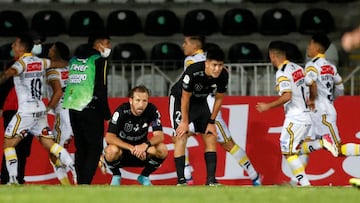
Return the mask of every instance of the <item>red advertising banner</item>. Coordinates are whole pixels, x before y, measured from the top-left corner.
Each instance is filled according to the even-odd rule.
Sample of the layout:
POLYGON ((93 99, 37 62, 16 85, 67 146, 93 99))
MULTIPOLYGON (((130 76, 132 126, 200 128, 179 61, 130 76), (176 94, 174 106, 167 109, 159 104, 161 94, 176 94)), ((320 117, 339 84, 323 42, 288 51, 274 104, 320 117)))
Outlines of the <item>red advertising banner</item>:
MULTIPOLYGON (((227 96, 224 101, 222 109, 224 120, 227 122, 233 138, 246 152, 255 169, 263 176, 263 185, 283 184, 288 182, 291 173, 280 152, 279 139, 281 127, 284 119, 283 108, 278 108, 262 113, 256 111, 255 106, 257 102, 270 102, 277 97, 255 97, 227 96)), ((312 185, 348 185, 348 179, 352 177, 360 177, 360 157, 333 157, 328 151, 320 150, 309 155, 309 163, 306 170, 312 185)), ((344 96, 337 98, 335 103, 338 113, 338 127, 343 143, 360 143, 360 119, 356 116, 360 114, 360 96, 344 96)), ((53 172, 48 159, 48 154, 40 145, 38 141, 34 140, 31 154, 27 162, 25 178, 28 184, 59 184, 53 172)), ((219 144, 217 152, 218 159, 216 175, 218 180, 224 185, 252 185, 246 173, 234 160, 230 154, 225 152, 219 144)), ((203 149, 203 143, 200 136, 193 136, 188 141, 188 147, 190 155, 190 162, 194 169, 193 174, 195 185, 205 185, 206 172, 203 149)), ((173 145, 169 136, 166 136, 166 141, 169 151, 169 156, 160 168, 150 176, 154 185, 175 185, 177 181, 173 155, 173 145)), ((168 97, 154 97, 149 100, 160 109, 165 134, 169 135, 172 131, 169 118, 168 107, 168 97)), ((136 179, 141 170, 140 168, 123 168, 122 173, 122 184, 137 184, 136 179)), ((110 184, 111 174, 103 175, 98 169, 92 184, 110 184)), ((110 103, 112 111, 120 104, 127 101, 127 98, 111 98, 110 103)), ((72 142, 69 150, 72 154, 75 150, 72 142)), ((2 124, 0 131, 4 132, 2 124)), ((4 136, 0 136, 1 143, 4 136)))

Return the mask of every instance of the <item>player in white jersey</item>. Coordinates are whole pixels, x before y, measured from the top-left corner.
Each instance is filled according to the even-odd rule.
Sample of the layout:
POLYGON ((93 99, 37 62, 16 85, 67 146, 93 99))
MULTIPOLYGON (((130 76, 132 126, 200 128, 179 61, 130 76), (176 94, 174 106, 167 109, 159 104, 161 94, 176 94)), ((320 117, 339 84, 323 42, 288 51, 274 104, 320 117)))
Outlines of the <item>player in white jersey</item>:
MULTIPOLYGON (((311 112, 313 130, 312 139, 322 139, 324 147, 330 151, 335 157, 342 156, 358 156, 359 155, 360 144, 351 143, 343 144, 340 137, 336 122, 337 113, 333 102, 334 102, 335 97, 340 96, 344 94, 344 88, 342 79, 337 70, 337 68, 326 59, 324 54, 331 42, 325 34, 316 34, 312 36, 307 49, 308 56, 313 59, 306 64, 306 83, 310 88, 310 96, 312 104, 312 114, 311 112)), ((317 149, 314 146, 313 149, 317 149)))
MULTIPOLYGON (((63 90, 65 89, 69 70, 68 66, 60 68, 48 68, 46 71, 46 75, 47 83, 49 84, 47 89, 48 95, 51 99, 48 105, 49 109, 49 114, 54 114, 55 116, 53 128, 53 132, 56 142, 62 146, 69 144, 71 137, 73 134, 72 128, 70 122, 69 114, 69 110, 62 107, 63 99, 63 90), (60 91, 53 91, 58 90, 60 91)), ((55 42, 49 49, 48 57, 52 60, 61 60, 68 61, 70 56, 70 52, 68 47, 64 43, 60 42, 55 42)), ((50 163, 53 165, 54 171, 57 177, 61 184, 66 185, 70 184, 67 174, 66 166, 62 165, 60 161, 54 156, 50 155, 50 163)))
MULTIPOLYGON (((238 145, 234 142, 232 138, 229 130, 222 116, 221 111, 219 111, 216 118, 217 140, 225 150, 231 154, 239 165, 244 168, 247 173, 252 181, 253 185, 256 186, 261 185, 261 180, 260 176, 255 169, 251 163, 245 151, 238 145)), ((194 63, 200 62, 206 60, 206 54, 202 48, 205 40, 203 36, 185 36, 184 41, 182 46, 183 48, 184 54, 186 57, 184 61, 184 70, 190 65, 194 63)), ((191 173, 193 169, 191 165, 190 165, 188 149, 185 149, 185 165, 184 172, 186 180, 189 185, 193 184, 193 179, 191 173)), ((211 111, 214 105, 215 99, 213 95, 209 95, 207 98, 208 105, 211 111)), ((192 128, 190 131, 194 131, 192 128)))
POLYGON ((280 96, 274 101, 268 103, 258 102, 256 108, 259 112, 263 112, 275 107, 284 106, 285 118, 280 137, 280 144, 281 152, 286 159, 291 169, 293 174, 297 179, 301 186, 309 186, 310 183, 305 173, 304 166, 298 156, 300 147, 309 133, 311 124, 311 120, 308 105, 307 107, 307 102, 309 94, 309 90, 305 83, 305 76, 303 70, 303 68, 298 65, 287 60, 286 56, 287 44, 281 41, 272 41, 269 46, 269 57, 273 65, 278 69, 276 73, 276 88, 280 96))
POLYGON ((74 161, 66 150, 54 141, 54 137, 48 126, 46 106, 42 100, 42 93, 43 81, 45 70, 51 66, 56 67, 63 66, 63 63, 58 61, 51 61, 47 59, 41 59, 31 54, 30 52, 34 44, 32 38, 28 35, 23 35, 16 38, 16 39, 12 45, 12 49, 15 55, 18 60, 8 69, 0 74, 0 83, 2 83, 10 77, 13 77, 16 93, 18 97, 18 110, 16 114, 9 123, 5 131, 5 137, 3 146, 6 162, 6 166, 9 172, 9 184, 17 184, 17 170, 18 164, 15 146, 20 142, 22 138, 26 137, 28 133, 31 133, 38 138, 43 147, 58 158, 64 164, 70 168, 75 180, 76 176, 74 165, 74 161))

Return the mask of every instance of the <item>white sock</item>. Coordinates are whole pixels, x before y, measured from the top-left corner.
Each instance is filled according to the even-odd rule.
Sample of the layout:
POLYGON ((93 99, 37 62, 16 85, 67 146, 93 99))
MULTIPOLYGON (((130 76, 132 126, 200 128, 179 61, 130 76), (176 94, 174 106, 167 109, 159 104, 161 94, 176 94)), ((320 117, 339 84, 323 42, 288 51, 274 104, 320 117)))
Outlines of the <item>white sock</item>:
POLYGON ((50 163, 52 164, 54 171, 55 174, 62 185, 70 185, 70 182, 67 175, 66 167, 62 165, 59 159, 58 160, 57 158, 56 163, 53 163, 50 159, 50 163))
POLYGON ((70 155, 67 151, 67 150, 63 148, 63 147, 56 143, 55 143, 51 146, 50 151, 51 153, 57 157, 60 161, 60 162, 66 166, 73 166, 74 164, 74 162, 70 155))
POLYGON ((236 144, 235 144, 233 148, 231 149, 229 153, 231 154, 240 166, 244 168, 244 169, 248 174, 251 180, 253 180, 257 178, 258 174, 248 158, 246 152, 236 144))
MULTIPOLYGON (((9 147, 4 149, 4 153, 6 162, 6 166, 9 174, 9 177, 17 177, 18 173, 18 161, 16 151, 14 147, 9 147)), ((11 181, 11 178, 10 179, 11 181)))
POLYGON ((310 184, 310 183, 305 173, 305 169, 303 163, 302 165, 302 161, 299 159, 298 155, 295 155, 288 157, 287 160, 294 176, 296 177, 301 186, 309 186, 310 184))
POLYGON ((341 153, 346 156, 359 156, 360 154, 360 146, 359 144, 351 143, 346 143, 341 146, 341 153))

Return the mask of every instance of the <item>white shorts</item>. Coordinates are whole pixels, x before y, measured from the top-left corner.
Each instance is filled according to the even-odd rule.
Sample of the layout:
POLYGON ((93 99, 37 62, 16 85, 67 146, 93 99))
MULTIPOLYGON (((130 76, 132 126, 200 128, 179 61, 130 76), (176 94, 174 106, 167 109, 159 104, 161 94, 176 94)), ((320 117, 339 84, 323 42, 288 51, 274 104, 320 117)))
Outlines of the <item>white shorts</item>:
POLYGON ((55 139, 56 142, 62 146, 64 146, 64 143, 68 140, 70 139, 73 134, 72 128, 71 126, 69 114, 69 110, 67 109, 61 109, 55 116, 53 132, 55 139))
POLYGON ((287 155, 291 155, 296 154, 299 152, 301 143, 302 143, 308 134, 309 134, 311 125, 309 124, 300 124, 289 121, 289 119, 285 119, 284 124, 282 128, 280 139, 280 145, 282 154, 287 155))
POLYGON ((5 133, 5 137, 10 138, 18 136, 22 137, 26 136, 26 132, 30 132, 32 135, 37 136, 44 136, 53 138, 52 132, 48 134, 50 135, 43 135, 43 129, 47 128, 49 125, 48 126, 47 116, 47 112, 45 111, 41 111, 39 112, 18 112, 14 115, 6 128, 5 133))
POLYGON ((321 139, 323 135, 330 135, 330 136, 336 145, 339 145, 341 142, 341 138, 340 138, 338 129, 336 123, 336 115, 327 115, 325 114, 321 115, 320 113, 311 113, 312 125, 311 135, 311 139, 321 139))

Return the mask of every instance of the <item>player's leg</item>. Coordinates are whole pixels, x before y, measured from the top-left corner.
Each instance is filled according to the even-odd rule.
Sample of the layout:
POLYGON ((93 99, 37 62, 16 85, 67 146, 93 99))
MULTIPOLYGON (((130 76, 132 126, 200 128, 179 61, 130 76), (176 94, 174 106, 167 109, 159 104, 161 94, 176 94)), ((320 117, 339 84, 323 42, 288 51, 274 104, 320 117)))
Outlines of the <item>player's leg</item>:
POLYGON ((123 155, 123 150, 122 150, 118 147, 114 145, 107 145, 104 150, 104 154, 101 157, 99 164, 100 167, 104 167, 109 169, 111 171, 112 175, 112 179, 110 185, 115 186, 119 186, 121 183, 120 159, 123 155))
POLYGON ((303 124, 297 124, 289 122, 286 118, 283 126, 280 138, 280 145, 282 154, 284 155, 291 169, 293 174, 296 178, 301 186, 309 186, 310 183, 305 173, 305 167, 299 157, 299 151, 297 148, 303 140, 308 133, 309 127, 303 124))
POLYGON ((147 158, 145 161, 145 166, 139 177, 137 179, 139 183, 145 186, 149 186, 152 185, 152 184, 149 178, 149 175, 158 169, 165 160, 168 154, 168 150, 165 144, 161 143, 156 145, 149 148, 147 152, 147 158))

